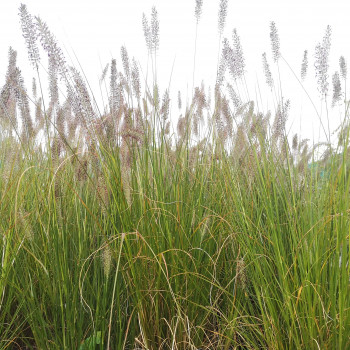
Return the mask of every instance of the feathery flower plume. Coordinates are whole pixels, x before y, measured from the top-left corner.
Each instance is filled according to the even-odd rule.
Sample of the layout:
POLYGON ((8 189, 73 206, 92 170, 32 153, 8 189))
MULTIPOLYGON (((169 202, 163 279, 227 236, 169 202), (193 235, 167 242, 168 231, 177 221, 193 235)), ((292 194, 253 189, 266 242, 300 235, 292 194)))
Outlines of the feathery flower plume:
POLYGON ((108 244, 106 244, 104 248, 102 253, 102 257, 104 272, 105 275, 108 279, 108 275, 109 276, 112 263, 112 250, 108 244))
POLYGON ((119 85, 120 93, 124 92, 123 91, 123 89, 128 93, 126 94, 131 94, 131 90, 129 84, 129 80, 122 74, 124 73, 119 72, 119 85))
POLYGON ((264 53, 262 54, 263 64, 263 68, 266 80, 267 85, 269 86, 272 91, 273 87, 273 80, 269 65, 267 61, 266 53, 264 53))
POLYGON ((145 39, 147 47, 150 52, 152 51, 152 43, 151 30, 146 16, 143 12, 142 23, 144 34, 145 39))
POLYGON ((32 83, 32 91, 34 99, 35 101, 37 98, 37 89, 36 80, 33 76, 32 83))
MULTIPOLYGON (((108 205, 109 201, 109 194, 107 185, 106 180, 103 175, 98 175, 97 180, 97 194, 98 200, 103 212, 105 212, 106 206, 108 205)), ((97 154, 96 153, 93 157, 94 164, 93 167, 94 168, 96 173, 98 174, 99 172, 99 159, 97 154)))
POLYGON ((65 138, 65 116, 66 116, 64 107, 60 107, 57 111, 57 116, 56 121, 57 129, 59 133, 60 137, 65 138))
POLYGON ((339 60, 340 72, 343 79, 346 80, 347 76, 347 64, 344 57, 342 55, 339 60))
POLYGON ((35 117, 36 129, 39 130, 41 129, 44 123, 44 117, 42 107, 42 100, 43 99, 39 98, 36 103, 35 113, 35 117))
POLYGON ((153 104, 156 110, 159 110, 159 89, 157 84, 154 85, 153 94, 153 100, 152 98, 153 104))
POLYGON ((202 13, 202 10, 203 0, 196 0, 195 15, 195 16, 197 23, 197 25, 199 21, 202 13))
POLYGON ((242 102, 240 98, 235 91, 231 84, 228 83, 227 86, 228 91, 234 106, 237 111, 242 105, 242 102))
POLYGON ((277 140, 278 139, 283 136, 284 130, 285 132, 285 127, 288 117, 288 115, 290 107, 290 101, 289 99, 283 104, 285 105, 281 104, 278 105, 276 114, 273 125, 273 139, 277 140))
POLYGON ((60 138, 56 136, 56 137, 53 138, 50 146, 50 150, 52 161, 53 163, 57 163, 61 155, 62 151, 62 142, 60 138))
POLYGON ((196 104, 197 108, 197 112, 196 115, 202 122, 203 118, 203 110, 207 105, 206 97, 205 92, 204 84, 202 81, 201 88, 197 87, 196 86, 195 91, 194 97, 193 99, 196 104))
POLYGON ((224 38, 223 43, 222 58, 220 63, 222 67, 219 66, 218 74, 219 78, 218 81, 222 83, 224 68, 228 67, 230 73, 234 80, 241 78, 244 74, 245 63, 244 60, 243 51, 240 43, 240 39, 235 28, 233 31, 233 40, 234 48, 231 47, 227 38, 224 38), (219 70, 222 69, 222 71, 219 70))
POLYGON ((342 97, 341 88, 340 77, 338 72, 335 72, 332 78, 333 87, 333 91, 332 106, 334 107, 337 102, 340 101, 341 97, 342 97))
POLYGON ((66 80, 66 74, 68 70, 66 66, 66 61, 63 53, 61 49, 58 45, 55 38, 49 29, 46 23, 39 17, 35 17, 36 21, 36 26, 42 47, 48 54, 53 63, 56 67, 62 78, 66 80))
POLYGON ((130 78, 130 62, 127 50, 125 46, 122 46, 121 49, 121 55, 123 66, 124 72, 127 79, 128 81, 130 78))
POLYGON ((222 99, 221 104, 221 108, 222 118, 224 122, 225 120, 225 129, 224 127, 225 134, 225 138, 227 137, 226 135, 232 137, 233 131, 233 125, 232 121, 233 121, 230 110, 229 105, 229 103, 225 96, 222 99))
POLYGON ((95 114, 92 107, 90 97, 87 88, 83 79, 80 74, 74 67, 70 67, 74 82, 74 91, 72 88, 70 97, 74 99, 71 100, 74 113, 80 117, 80 121, 85 125, 93 119, 95 114))
POLYGON ((50 99, 51 99, 50 103, 52 106, 59 103, 59 93, 57 79, 58 81, 57 74, 57 68, 56 63, 52 55, 49 58, 49 65, 48 69, 49 75, 49 91, 50 99))
POLYGON ((327 95, 328 89, 328 75, 329 61, 329 57, 331 42, 331 28, 328 24, 326 31, 322 44, 320 43, 316 46, 315 53, 315 59, 316 57, 315 65, 317 81, 319 86, 319 90, 322 95, 327 95))
POLYGON ((232 61, 234 61, 234 52, 230 45, 229 40, 226 38, 224 38, 223 40, 222 57, 224 63, 225 61, 225 65, 229 65, 233 63, 232 61))
POLYGON ((28 140, 32 136, 34 130, 32 120, 30 114, 29 103, 27 91, 24 84, 24 80, 21 74, 21 72, 17 67, 12 74, 12 88, 14 92, 19 108, 22 120, 23 126, 22 131, 22 135, 25 140, 28 140))
POLYGON ((222 113, 223 97, 219 89, 215 91, 215 103, 216 103, 214 115, 214 120, 215 126, 221 142, 224 143, 227 137, 227 133, 225 133, 225 128, 224 121, 222 117, 222 113))
POLYGON ((233 29, 233 38, 234 62, 233 60, 235 74, 238 78, 242 77, 244 75, 245 63, 242 46, 241 47, 240 39, 237 33, 237 29, 233 29))
POLYGON ((134 110, 135 122, 135 127, 138 132, 143 133, 144 131, 143 126, 144 128, 143 115, 142 117, 142 112, 140 107, 139 107, 134 110))
POLYGON ((40 59, 39 51, 36 43, 38 36, 35 25, 34 25, 32 16, 28 13, 26 5, 21 4, 19 9, 19 13, 21 22, 22 32, 24 38, 26 42, 28 53, 29 59, 33 66, 37 68, 37 64, 40 59))
POLYGON ((236 62, 234 50, 231 47, 227 38, 224 38, 223 42, 222 57, 222 64, 224 64, 227 68, 228 66, 229 71, 233 78, 234 79, 238 78, 237 77, 236 68, 236 62))
POLYGON ((110 97, 109 101, 111 113, 114 114, 112 115, 116 114, 119 108, 120 104, 120 92, 117 79, 118 75, 117 74, 116 59, 112 59, 111 63, 110 78, 110 97))
POLYGON ((222 34, 225 26, 227 14, 227 10, 228 0, 220 0, 218 16, 218 29, 221 36, 222 34))
POLYGON ((109 65, 109 64, 108 62, 102 72, 102 74, 99 80, 99 82, 101 85, 103 81, 104 81, 108 71, 109 65))
POLYGON ((9 62, 6 74, 6 80, 5 84, 1 90, 0 95, 1 102, 0 106, 0 110, 3 111, 4 109, 8 111, 4 114, 6 114, 11 118, 11 122, 13 127, 17 127, 16 112, 16 101, 13 87, 15 83, 16 74, 17 52, 10 47, 8 54, 8 60, 9 62))
POLYGON ((15 71, 17 62, 17 51, 13 50, 13 49, 10 45, 8 55, 8 60, 9 62, 7 71, 6 76, 6 80, 9 80, 10 77, 13 72, 15 71))
POLYGON ((181 110, 182 106, 181 93, 182 92, 178 91, 178 109, 181 110))
POLYGON ((168 117, 169 111, 169 107, 170 101, 168 89, 166 89, 163 96, 161 110, 160 108, 160 113, 163 119, 166 120, 168 117))
POLYGON ((135 95, 138 100, 140 99, 141 93, 141 89, 140 78, 139 69, 136 61, 135 58, 133 58, 132 63, 132 70, 131 74, 132 80, 132 87, 135 95))
POLYGON ((301 79, 304 80, 306 76, 308 67, 308 51, 306 50, 305 49, 303 59, 301 67, 301 79))
POLYGON ((270 37, 272 48, 274 62, 277 62, 280 57, 280 42, 279 37, 276 26, 275 22, 272 21, 270 24, 270 37))
POLYGON ((158 13, 155 7, 155 6, 152 7, 151 20, 151 37, 152 47, 154 51, 155 52, 159 47, 159 24, 158 13))
POLYGON ((232 62, 233 52, 232 48, 230 47, 229 42, 227 38, 224 38, 223 43, 222 53, 220 61, 218 68, 216 81, 215 90, 217 90, 221 87, 224 80, 225 73, 227 68, 228 64, 232 62))

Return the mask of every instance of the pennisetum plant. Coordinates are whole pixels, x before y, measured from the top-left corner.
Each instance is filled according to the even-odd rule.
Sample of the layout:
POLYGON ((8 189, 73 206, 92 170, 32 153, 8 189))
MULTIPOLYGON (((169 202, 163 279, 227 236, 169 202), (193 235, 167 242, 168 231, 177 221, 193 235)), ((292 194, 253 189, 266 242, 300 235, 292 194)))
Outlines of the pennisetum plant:
MULTIPOLYGON (((143 14, 142 24, 152 68, 152 84, 148 84, 147 73, 143 84, 141 64, 127 52, 126 46, 121 47, 121 68, 113 57, 100 73, 100 90, 104 85, 106 105, 99 111, 84 72, 70 65, 44 20, 30 15, 25 4, 20 7, 21 25, 30 60, 38 76, 32 83, 33 97, 30 98, 17 63, 17 52, 10 47, 8 67, 0 100, 0 349, 166 349, 348 349, 350 336, 349 249, 349 125, 346 95, 347 65, 343 55, 339 61, 339 71, 333 74, 333 108, 344 105, 344 117, 338 130, 338 143, 320 142, 312 144, 297 133, 290 141, 286 129, 293 112, 290 100, 283 95, 281 77, 272 75, 266 52, 262 56, 267 89, 275 103, 274 111, 259 110, 257 101, 251 100, 246 78, 246 66, 238 30, 234 29, 231 38, 222 38, 226 21, 228 1, 220 1, 218 27, 220 36, 216 85, 211 94, 204 84, 195 87, 197 32, 204 2, 195 1, 196 35, 193 61, 192 98, 175 125, 174 109, 182 112, 181 91, 177 93, 177 109, 173 107, 170 87, 161 92, 157 76, 157 54, 159 47, 159 22, 157 8, 152 8, 150 20, 143 14), (42 93, 39 42, 48 56, 48 98, 42 93), (213 95, 216 101, 214 111, 210 106, 213 95)), ((328 72, 330 56, 330 26, 321 44, 317 44, 315 58, 316 77, 322 100, 328 99, 328 72)), ((287 62, 280 52, 280 41, 275 23, 270 22, 273 63, 287 62)), ((301 71, 294 75, 301 85, 308 78, 309 50, 304 50, 301 71)))

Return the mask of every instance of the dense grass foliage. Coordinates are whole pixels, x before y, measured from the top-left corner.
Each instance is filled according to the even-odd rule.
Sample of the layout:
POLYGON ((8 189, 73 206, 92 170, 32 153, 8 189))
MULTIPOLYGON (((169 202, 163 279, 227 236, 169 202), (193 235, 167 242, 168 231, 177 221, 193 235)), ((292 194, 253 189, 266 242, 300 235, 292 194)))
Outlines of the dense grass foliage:
MULTIPOLYGON (((290 145, 285 130, 288 105, 274 86, 265 54, 263 60, 267 83, 274 89, 277 100, 274 120, 270 122, 271 112, 264 113, 229 84, 224 88, 226 70, 244 89, 244 61, 237 31, 233 35, 233 49, 227 39, 223 39, 213 102, 202 86, 193 89, 193 100, 178 120, 176 133, 171 133, 175 121, 170 117, 169 91, 165 92, 161 104, 156 79, 142 90, 136 60, 130 62, 126 48, 121 49, 124 73, 118 72, 115 59, 111 61, 108 102, 103 112, 97 112, 81 73, 69 66, 46 24, 39 17, 33 18, 22 4, 20 11, 23 32, 37 78, 33 83, 33 93, 30 99, 16 64, 16 52, 10 48, 6 83, 1 91, 0 192, 0 349, 336 349, 350 349, 349 221, 350 203, 348 101, 344 103, 344 119, 338 131, 339 139, 336 145, 327 142, 311 146, 296 135, 290 145), (49 104, 40 91, 39 41, 49 56, 49 104), (35 108, 34 117, 30 112, 31 105, 35 108)), ((321 43, 315 48, 320 89, 327 102, 326 68, 328 57, 330 28, 321 43)), ((143 16, 143 25, 150 56, 154 63, 159 40, 157 11, 153 8, 150 22, 143 16)), ((280 56, 277 28, 271 23, 271 36, 274 60, 278 64, 280 56)), ((227 1, 220 1, 219 26, 220 42, 225 22, 227 1)), ((333 103, 338 103, 340 78, 334 78, 333 103)), ((341 77, 346 80, 346 61, 340 58, 341 77)), ((196 1, 196 21, 200 19, 202 1, 196 1)), ((303 79, 307 68, 307 51, 302 68, 303 79)), ((105 68, 101 80, 103 86, 109 66, 105 68)))

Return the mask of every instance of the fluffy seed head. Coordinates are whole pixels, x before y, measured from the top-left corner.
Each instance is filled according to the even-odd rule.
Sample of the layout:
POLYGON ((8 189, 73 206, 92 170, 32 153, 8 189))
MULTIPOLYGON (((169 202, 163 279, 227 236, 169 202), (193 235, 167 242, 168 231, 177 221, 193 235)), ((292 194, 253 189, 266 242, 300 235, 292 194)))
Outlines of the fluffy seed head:
POLYGON ((24 140, 28 140, 33 134, 34 129, 30 113, 29 102, 27 91, 24 84, 24 80, 22 76, 21 71, 16 67, 11 76, 11 87, 14 94, 19 107, 20 113, 22 120, 22 135, 24 140))
POLYGON ((308 64, 308 51, 306 50, 305 49, 303 59, 301 67, 301 79, 304 80, 306 76, 307 72, 308 64))
POLYGON ((77 114, 82 116, 84 118, 83 122, 90 122, 94 118, 95 114, 92 105, 89 93, 84 80, 81 75, 79 71, 78 71, 73 67, 71 67, 71 72, 73 77, 74 83, 74 87, 76 102, 76 110, 77 114))
POLYGON ((163 119, 166 120, 168 118, 169 110, 169 105, 170 101, 169 94, 168 90, 166 89, 163 96, 161 110, 160 108, 160 113, 163 119))
POLYGON ((159 24, 158 13, 155 7, 155 6, 152 7, 151 20, 151 33, 152 47, 155 52, 159 47, 159 24))
POLYGON ((241 100, 234 89, 231 84, 228 83, 227 86, 228 91, 231 99, 236 110, 240 108, 242 104, 241 100))
POLYGON ((36 126, 39 130, 43 124, 44 120, 44 117, 42 107, 42 100, 40 97, 36 103, 35 116, 35 117, 36 126))
POLYGON ((139 100, 141 95, 141 89, 140 78, 139 69, 136 61, 135 58, 133 58, 132 63, 132 73, 131 71, 132 85, 133 91, 137 99, 139 100))
POLYGON ((197 107, 197 111, 196 115, 202 122, 203 118, 203 109, 207 106, 206 95, 204 89, 204 84, 202 81, 201 88, 197 87, 196 86, 193 100, 194 103, 197 107))
POLYGON ((319 90, 322 95, 327 95, 329 82, 328 81, 329 56, 330 51, 331 41, 331 27, 327 26, 326 32, 323 38, 323 42, 317 45, 315 51, 315 65, 317 82, 319 87, 319 90))
POLYGON ((53 105, 58 104, 59 100, 59 92, 58 85, 57 68, 55 60, 52 55, 49 58, 49 65, 48 69, 49 73, 49 87, 50 103, 53 105))
POLYGON ((224 38, 223 43, 222 55, 220 61, 217 73, 215 89, 216 90, 220 89, 223 83, 227 67, 227 63, 230 59, 232 52, 232 50, 229 45, 227 38, 224 38))
POLYGON ((342 55, 339 60, 340 72, 343 79, 346 80, 347 76, 347 64, 344 57, 342 55))
POLYGON ((267 85, 269 86, 272 91, 273 87, 273 80, 269 65, 267 61, 266 53, 263 53, 262 57, 263 63, 263 68, 266 80, 267 85))
POLYGON ((239 78, 243 76, 244 75, 245 63, 243 52, 243 50, 240 42, 240 38, 237 33, 237 29, 233 29, 233 47, 234 55, 233 59, 235 75, 239 78))
POLYGON ((228 0, 220 0, 218 16, 218 28, 220 35, 222 34, 225 26, 227 14, 227 10, 228 0))
POLYGON ((108 62, 102 72, 99 82, 101 85, 103 81, 104 81, 108 71, 109 65, 109 64, 108 62))
POLYGON ((106 245, 102 253, 102 259, 103 263, 104 271, 105 276, 107 277, 109 276, 112 263, 112 251, 109 245, 106 245))
POLYGON ((35 68, 36 67, 40 59, 39 51, 37 45, 37 41, 38 35, 31 15, 28 11, 26 5, 21 4, 19 10, 20 19, 21 21, 22 33, 26 43, 28 52, 29 59, 35 68))
POLYGON ((181 93, 182 92, 178 91, 178 109, 180 110, 182 107, 181 93))
POLYGON ((202 14, 202 10, 203 0, 196 0, 195 15, 195 16, 197 23, 199 22, 201 14, 202 14))
POLYGON ((64 138, 65 136, 65 116, 66 116, 65 112, 64 107, 59 107, 59 109, 57 111, 56 123, 57 129, 59 133, 60 137, 64 138))
POLYGON ((125 46, 122 46, 121 49, 121 54, 124 71, 125 75, 129 81, 130 75, 130 63, 128 54, 127 50, 125 46))
POLYGON ((288 115, 290 107, 290 100, 288 100, 283 104, 279 104, 277 110, 273 126, 273 137, 275 140, 280 139, 283 135, 285 130, 285 126, 288 118, 288 115))
POLYGON ((34 99, 35 101, 37 98, 37 87, 35 78, 33 78, 32 83, 32 91, 34 99))
POLYGON ((116 114, 119 108, 121 100, 120 92, 117 79, 118 77, 117 73, 116 60, 112 59, 111 63, 110 78, 110 102, 109 100, 111 112, 112 114, 116 114))
MULTIPOLYGON (((245 64, 242 47, 240 41, 240 39, 235 28, 234 28, 232 37, 233 41, 233 48, 231 48, 228 38, 224 38, 223 43, 222 55, 221 62, 223 72, 227 67, 233 79, 241 78, 244 74, 245 64)), ((220 75, 222 73, 219 68, 220 75)))
POLYGON ((15 71, 17 62, 17 51, 13 50, 13 49, 10 45, 8 54, 8 58, 9 64, 8 62, 8 67, 6 75, 6 80, 9 80, 10 77, 13 72, 15 71))
POLYGON ((40 17, 35 17, 36 21, 36 26, 42 47, 48 54, 48 55, 53 61, 58 71, 63 79, 66 80, 66 74, 68 70, 66 64, 65 57, 60 47, 59 47, 55 38, 44 21, 42 21, 40 17))
POLYGON ((145 39, 147 47, 150 52, 152 51, 152 43, 151 30, 146 16, 143 12, 142 23, 144 34, 145 39))
POLYGON ((156 110, 159 110, 159 91, 158 84, 156 84, 154 85, 153 94, 153 104, 156 110))
POLYGON ((338 72, 335 72, 332 78, 333 87, 333 91, 332 106, 335 106, 336 103, 341 100, 342 95, 341 90, 341 86, 339 74, 338 72))
POLYGON ((270 37, 272 48, 274 62, 277 62, 280 57, 280 42, 278 33, 275 22, 272 21, 270 24, 270 37))

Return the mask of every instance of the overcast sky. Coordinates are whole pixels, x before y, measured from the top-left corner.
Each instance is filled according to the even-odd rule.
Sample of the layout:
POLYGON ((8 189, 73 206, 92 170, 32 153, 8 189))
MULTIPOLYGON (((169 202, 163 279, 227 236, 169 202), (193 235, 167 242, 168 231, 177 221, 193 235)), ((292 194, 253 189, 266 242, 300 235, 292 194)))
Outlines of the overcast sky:
MULTIPOLYGON (((96 86, 103 67, 115 57, 121 69, 120 46, 126 45, 130 57, 135 56, 142 66, 146 68, 147 51, 142 29, 142 15, 143 11, 149 18, 153 4, 158 9, 160 24, 160 49, 157 59, 159 83, 162 92, 168 85, 173 66, 171 88, 172 98, 181 89, 184 101, 188 89, 190 96, 192 85, 193 60, 195 33, 194 0, 101 0, 97 1, 83 0, 23 0, 32 15, 39 15, 48 25, 63 49, 68 60, 71 55, 75 67, 74 51, 92 86, 96 86)), ((309 50, 309 71, 305 86, 315 100, 316 107, 321 111, 315 83, 314 54, 316 44, 322 40, 327 24, 332 26, 331 66, 329 83, 333 73, 337 68, 340 55, 350 58, 350 22, 348 18, 350 11, 350 2, 343 0, 288 0, 247 0, 241 1, 229 0, 227 20, 224 35, 230 38, 235 27, 240 37, 244 53, 250 92, 254 96, 257 78, 261 89, 267 89, 262 72, 261 54, 266 51, 271 65, 272 61, 269 28, 270 21, 275 21, 279 32, 282 54, 299 77, 304 49, 309 50)), ((196 86, 203 80, 206 86, 214 86, 218 51, 218 32, 217 25, 219 0, 203 0, 203 11, 198 30, 196 74, 196 86)), ((9 1, 1 0, 0 5, 0 81, 3 85, 7 64, 7 56, 9 45, 18 51, 18 63, 25 77, 29 90, 31 86, 31 78, 35 75, 27 60, 27 54, 19 23, 18 9, 21 1, 9 1)), ((300 86, 285 64, 281 63, 281 72, 283 92, 286 98, 291 97, 292 107, 288 126, 295 132, 301 131, 303 135, 318 140, 318 119, 300 86)), ((331 127, 339 124, 339 108, 332 112, 331 127)), ((264 108, 274 109, 266 102, 264 108)))

